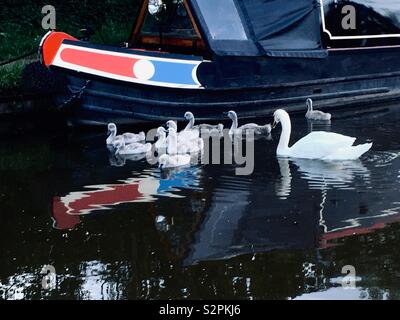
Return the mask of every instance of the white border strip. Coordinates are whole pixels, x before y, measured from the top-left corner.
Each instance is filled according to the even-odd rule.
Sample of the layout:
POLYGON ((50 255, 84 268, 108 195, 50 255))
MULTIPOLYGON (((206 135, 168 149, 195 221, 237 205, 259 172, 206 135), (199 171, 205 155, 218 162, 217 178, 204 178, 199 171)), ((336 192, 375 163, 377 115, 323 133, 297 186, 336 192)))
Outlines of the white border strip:
POLYGON ((130 54, 118 52, 113 52, 109 51, 77 46, 66 44, 62 44, 59 49, 53 61, 52 65, 80 72, 96 75, 102 77, 128 82, 161 87, 189 89, 204 89, 199 81, 197 77, 197 70, 202 61, 197 61, 177 59, 153 57, 143 55, 130 54), (172 83, 143 80, 122 76, 85 67, 66 62, 61 59, 61 52, 67 48, 89 52, 104 54, 123 57, 127 57, 135 59, 148 60, 153 60, 166 62, 186 64, 193 65, 192 78, 198 84, 194 85, 189 85, 172 83))
POLYGON ((331 40, 336 40, 357 39, 369 39, 390 38, 395 38, 400 37, 400 34, 395 34, 375 35, 355 36, 333 36, 330 31, 326 28, 325 18, 324 5, 323 0, 319 0, 320 2, 321 11, 321 15, 323 31, 327 33, 329 36, 331 40))

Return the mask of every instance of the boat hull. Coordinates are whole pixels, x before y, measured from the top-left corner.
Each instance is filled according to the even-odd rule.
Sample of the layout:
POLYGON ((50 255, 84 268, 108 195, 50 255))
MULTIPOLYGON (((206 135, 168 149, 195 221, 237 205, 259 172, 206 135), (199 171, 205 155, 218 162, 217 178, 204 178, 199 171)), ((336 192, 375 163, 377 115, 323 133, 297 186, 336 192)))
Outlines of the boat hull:
MULTIPOLYGON (((307 98, 312 98, 317 108, 323 110, 352 107, 363 109, 379 104, 400 99, 400 47, 319 50, 311 52, 277 53, 273 56, 251 57, 216 57, 211 61, 203 61, 199 58, 177 56, 125 50, 79 43, 67 40, 63 42, 64 50, 75 50, 79 52, 94 51, 101 56, 103 62, 90 67, 101 69, 101 72, 79 66, 75 69, 64 61, 69 56, 63 56, 63 46, 50 67, 53 71, 66 77, 67 85, 63 93, 56 95, 57 105, 64 107, 68 105, 69 122, 74 125, 103 125, 110 122, 125 124, 141 122, 163 122, 169 120, 183 120, 183 116, 186 111, 192 111, 198 120, 207 121, 220 121, 224 119, 223 113, 230 110, 235 110, 240 118, 255 118, 270 117, 277 108, 283 108, 292 113, 305 112, 307 98), (136 60, 143 56, 147 64, 168 63, 168 70, 164 67, 152 71, 153 79, 143 80, 113 75, 113 64, 107 65, 111 53, 119 59, 121 55, 130 64, 132 55, 136 60), (182 69, 186 76, 177 78, 173 73, 182 69), (154 80, 157 76, 164 78, 163 82, 154 80), (184 85, 181 79, 188 79, 184 85)), ((80 63, 78 53, 76 63, 80 63)))
MULTIPOLYGON (((230 110, 234 110, 238 113, 239 117, 248 119, 270 117, 277 108, 283 108, 292 113, 305 113, 305 100, 309 97, 313 98, 318 109, 331 111, 337 109, 353 107, 363 109, 380 104, 395 101, 400 98, 400 75, 394 74, 386 74, 368 78, 350 80, 342 79, 333 79, 315 82, 293 83, 282 86, 273 86, 258 88, 243 88, 236 90, 209 90, 197 91, 173 89, 148 88, 89 77, 90 82, 79 99, 74 99, 66 109, 69 122, 73 125, 103 125, 113 121, 121 125, 148 122, 164 122, 171 119, 179 121, 183 119, 184 113, 189 110, 195 114, 197 119, 203 121, 221 121, 225 119, 223 113, 230 110)), ((65 93, 56 96, 57 105, 62 105, 69 101, 71 97, 87 83, 88 77, 68 74, 68 87, 65 93)))

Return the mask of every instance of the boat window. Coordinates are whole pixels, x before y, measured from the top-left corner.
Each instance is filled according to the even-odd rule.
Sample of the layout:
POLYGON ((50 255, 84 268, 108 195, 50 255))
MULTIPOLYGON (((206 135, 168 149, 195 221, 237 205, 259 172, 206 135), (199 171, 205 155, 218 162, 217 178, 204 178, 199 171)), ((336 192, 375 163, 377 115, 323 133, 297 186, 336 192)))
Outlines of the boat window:
POLYGON ((164 1, 165 5, 165 9, 163 11, 160 15, 155 15, 147 14, 142 27, 141 32, 142 35, 159 35, 161 32, 164 37, 197 38, 196 32, 192 24, 191 20, 187 11, 184 5, 183 1, 164 1))
POLYGON ((211 35, 214 40, 247 40, 247 36, 237 9, 234 0, 198 0, 197 4, 205 21, 211 35))
POLYGON ((349 6, 349 2, 345 0, 323 0, 323 16, 324 42, 325 46, 333 48, 339 47, 362 47, 383 46, 400 45, 400 1, 396 0, 352 0, 351 5, 353 15, 348 14, 349 6), (344 28, 343 21, 352 24, 344 28), (345 16, 347 20, 343 20, 345 16))
POLYGON ((160 10, 154 11, 158 8, 152 8, 148 0, 144 0, 131 37, 130 43, 130 47, 143 49, 177 53, 202 55, 208 57, 209 53, 199 31, 189 6, 187 0, 155 0, 160 6, 160 10))

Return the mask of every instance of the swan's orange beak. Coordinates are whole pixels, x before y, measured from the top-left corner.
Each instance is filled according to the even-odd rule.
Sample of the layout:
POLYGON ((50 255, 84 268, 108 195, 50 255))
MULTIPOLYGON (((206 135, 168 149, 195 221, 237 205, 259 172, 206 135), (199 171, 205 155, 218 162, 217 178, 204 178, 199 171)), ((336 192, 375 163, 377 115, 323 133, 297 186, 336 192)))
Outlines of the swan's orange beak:
POLYGON ((275 121, 277 120, 274 120, 272 125, 272 129, 275 129, 278 123, 278 122, 275 121))

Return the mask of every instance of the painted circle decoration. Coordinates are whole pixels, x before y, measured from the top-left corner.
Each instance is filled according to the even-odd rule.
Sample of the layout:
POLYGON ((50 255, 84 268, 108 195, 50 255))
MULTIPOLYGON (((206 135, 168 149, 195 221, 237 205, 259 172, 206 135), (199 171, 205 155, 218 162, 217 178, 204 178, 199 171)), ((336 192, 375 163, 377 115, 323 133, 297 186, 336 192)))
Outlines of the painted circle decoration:
POLYGON ((148 60, 140 60, 135 63, 133 68, 134 74, 137 79, 145 81, 150 79, 154 76, 155 72, 155 68, 153 64, 153 63, 148 60))

